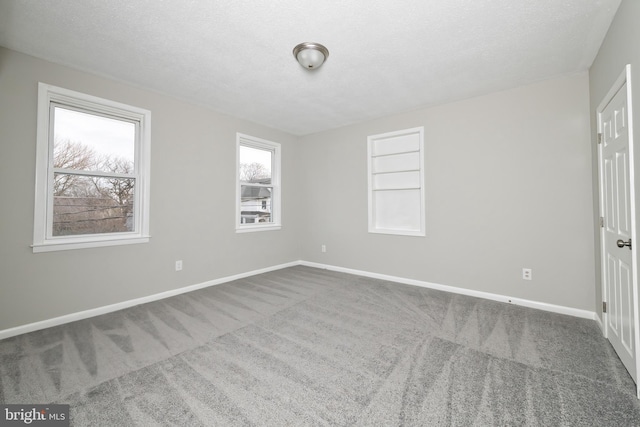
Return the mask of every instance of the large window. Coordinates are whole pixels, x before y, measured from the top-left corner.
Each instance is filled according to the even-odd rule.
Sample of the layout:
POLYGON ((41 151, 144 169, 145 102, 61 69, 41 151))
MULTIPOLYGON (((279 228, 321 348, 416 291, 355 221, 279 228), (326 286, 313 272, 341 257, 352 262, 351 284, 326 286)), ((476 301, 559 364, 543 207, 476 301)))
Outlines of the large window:
POLYGON ((369 232, 378 233, 420 236, 425 236, 424 173, 423 169, 424 160, 423 135, 424 131, 423 127, 370 136, 368 142, 369 232))
POLYGON ((148 241, 150 111, 39 83, 34 240, 33 248, 35 252, 144 242, 148 241))
POLYGON ((242 232, 268 230, 281 229, 280 210, 280 144, 241 134, 237 134, 237 193, 236 232, 242 232))

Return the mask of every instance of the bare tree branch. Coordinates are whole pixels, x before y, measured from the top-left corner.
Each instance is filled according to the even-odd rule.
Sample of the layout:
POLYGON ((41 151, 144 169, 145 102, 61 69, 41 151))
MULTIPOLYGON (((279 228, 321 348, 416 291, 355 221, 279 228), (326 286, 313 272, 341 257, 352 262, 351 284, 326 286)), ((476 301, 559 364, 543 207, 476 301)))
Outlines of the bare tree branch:
POLYGON ((255 162, 251 163, 240 163, 240 180, 245 182, 254 183, 267 178, 270 178, 270 173, 262 163, 255 162))
MULTIPOLYGON (((131 230, 130 219, 133 212, 134 201, 135 179, 131 178, 102 177, 62 173, 56 173, 54 177, 54 235, 87 234, 131 230), (73 215, 73 220, 68 218, 73 215)), ((133 174, 135 165, 126 159, 116 156, 98 156, 93 149, 81 142, 62 140, 54 143, 54 167, 79 171, 98 171, 122 174, 133 174)))
MULTIPOLYGON (((79 170, 91 170, 95 162, 95 153, 91 148, 84 144, 66 139, 67 140, 55 141, 54 148, 54 168, 61 168, 79 170)), ((54 196, 67 196, 78 195, 81 186, 80 184, 82 180, 77 175, 61 174, 56 174, 54 178, 54 196)))

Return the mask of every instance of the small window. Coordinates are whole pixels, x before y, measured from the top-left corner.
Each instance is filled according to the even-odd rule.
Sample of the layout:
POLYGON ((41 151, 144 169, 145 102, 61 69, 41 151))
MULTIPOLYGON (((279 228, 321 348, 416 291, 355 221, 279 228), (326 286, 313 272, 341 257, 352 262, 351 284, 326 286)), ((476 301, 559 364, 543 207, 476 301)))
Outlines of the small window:
POLYGON ((423 152, 423 127, 371 136, 368 137, 368 168, 369 232, 378 233, 420 236, 425 236, 425 226, 423 152))
POLYGON ((281 228, 280 213, 280 144, 241 134, 237 134, 237 199, 236 232, 242 232, 268 230, 276 230, 281 228))
POLYGON ((149 170, 148 162, 150 111, 40 83, 39 87, 34 238, 34 252, 147 242, 148 238, 149 170))

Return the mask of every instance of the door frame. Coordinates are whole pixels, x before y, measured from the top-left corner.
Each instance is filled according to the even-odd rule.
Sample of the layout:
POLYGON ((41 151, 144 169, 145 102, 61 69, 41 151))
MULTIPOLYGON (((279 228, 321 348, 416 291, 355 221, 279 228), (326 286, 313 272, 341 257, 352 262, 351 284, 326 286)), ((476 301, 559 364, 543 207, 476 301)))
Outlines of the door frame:
MULTIPOLYGON (((631 75, 631 65, 627 64, 624 69, 598 106, 596 110, 596 125, 598 135, 602 133, 602 113, 609 103, 620 89, 626 84, 627 98, 627 115, 629 143, 629 175, 631 214, 631 238, 635 247, 632 256, 632 283, 634 330, 634 358, 638 380, 636 387, 637 396, 640 400, 640 352, 638 348, 640 341, 640 312, 638 294, 638 246, 640 242, 637 238, 635 178, 635 155, 634 144, 631 75)), ((605 241, 604 227, 599 226, 600 236, 599 248, 600 254, 601 271, 602 303, 607 302, 606 275, 606 265, 604 245, 605 241)), ((599 175, 598 179, 599 191, 599 218, 604 217, 604 191, 603 184, 604 174, 602 166, 602 145, 597 143, 597 159, 599 175)), ((602 328, 604 337, 608 339, 608 313, 602 312, 602 328)))

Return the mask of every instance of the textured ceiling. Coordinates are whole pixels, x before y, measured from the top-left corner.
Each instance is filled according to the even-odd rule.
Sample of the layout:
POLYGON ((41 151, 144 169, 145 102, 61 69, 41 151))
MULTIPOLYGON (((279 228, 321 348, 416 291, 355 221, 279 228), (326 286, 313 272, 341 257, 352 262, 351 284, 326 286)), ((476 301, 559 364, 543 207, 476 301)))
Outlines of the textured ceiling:
POLYGON ((555 76, 589 69, 621 0, 272 0, 268 1, 210 0, 0 0, 0 46, 165 93, 232 115, 299 135, 303 135, 423 107, 427 107, 546 79, 555 76), (323 43, 331 53, 325 65, 310 73, 297 64, 292 54, 293 47, 304 40, 323 43))

